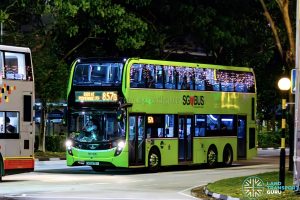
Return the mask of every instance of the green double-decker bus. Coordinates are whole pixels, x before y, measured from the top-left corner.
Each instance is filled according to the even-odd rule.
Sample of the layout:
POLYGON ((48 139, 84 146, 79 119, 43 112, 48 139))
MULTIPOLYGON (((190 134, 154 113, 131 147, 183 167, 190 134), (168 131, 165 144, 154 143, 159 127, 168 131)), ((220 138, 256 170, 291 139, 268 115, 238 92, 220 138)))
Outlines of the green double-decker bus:
POLYGON ((256 113, 256 96, 255 77, 252 68, 214 65, 133 58, 125 60, 109 60, 93 58, 83 58, 73 61, 68 88, 68 122, 69 138, 67 142, 67 166, 89 165, 97 172, 113 167, 135 168, 140 167, 146 167, 153 171, 159 170, 160 166, 206 164, 210 167, 215 167, 218 162, 226 166, 231 166, 232 162, 241 159, 249 159, 257 154, 256 113))

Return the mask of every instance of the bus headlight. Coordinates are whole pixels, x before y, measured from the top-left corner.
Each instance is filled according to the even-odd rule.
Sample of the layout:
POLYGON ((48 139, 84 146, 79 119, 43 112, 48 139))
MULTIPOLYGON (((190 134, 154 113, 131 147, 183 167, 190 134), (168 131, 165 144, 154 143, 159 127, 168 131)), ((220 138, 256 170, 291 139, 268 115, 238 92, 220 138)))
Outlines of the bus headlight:
POLYGON ((66 147, 67 150, 70 155, 73 155, 72 150, 73 145, 73 141, 69 140, 68 139, 65 143, 66 147))
POLYGON ((118 156, 122 151, 125 146, 125 142, 123 141, 119 141, 117 144, 116 153, 115 151, 115 156, 118 156))

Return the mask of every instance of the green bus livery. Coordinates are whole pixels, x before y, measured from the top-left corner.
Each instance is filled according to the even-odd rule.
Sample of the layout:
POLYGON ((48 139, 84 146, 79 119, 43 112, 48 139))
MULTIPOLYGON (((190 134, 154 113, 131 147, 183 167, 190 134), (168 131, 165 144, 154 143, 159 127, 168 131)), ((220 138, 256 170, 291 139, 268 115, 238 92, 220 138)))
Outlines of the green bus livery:
POLYGON ((158 170, 161 166, 206 164, 210 167, 215 167, 217 163, 222 163, 226 166, 239 159, 250 159, 257 154, 256 113, 256 91, 254 71, 250 68, 155 60, 132 58, 125 60, 109 60, 93 58, 83 58, 73 61, 68 88, 68 122, 69 138, 66 143, 67 166, 89 165, 96 171, 100 171, 113 167, 133 168, 146 167, 153 171, 158 170))

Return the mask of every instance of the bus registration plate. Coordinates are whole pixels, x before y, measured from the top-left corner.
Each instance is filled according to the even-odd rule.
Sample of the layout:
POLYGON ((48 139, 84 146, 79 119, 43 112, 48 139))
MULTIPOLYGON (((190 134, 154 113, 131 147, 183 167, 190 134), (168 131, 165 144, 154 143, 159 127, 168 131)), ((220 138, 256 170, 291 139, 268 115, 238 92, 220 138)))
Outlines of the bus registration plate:
POLYGON ((86 165, 99 165, 99 162, 86 162, 86 165))

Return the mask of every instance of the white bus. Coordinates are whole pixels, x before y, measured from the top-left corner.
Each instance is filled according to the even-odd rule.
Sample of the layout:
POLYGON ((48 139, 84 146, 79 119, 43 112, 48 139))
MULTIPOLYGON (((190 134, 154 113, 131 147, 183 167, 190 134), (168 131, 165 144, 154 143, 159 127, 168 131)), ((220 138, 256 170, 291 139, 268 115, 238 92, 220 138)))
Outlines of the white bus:
POLYGON ((34 112, 33 108, 35 96, 34 89, 34 83, 31 53, 30 48, 21 47, 0 45, 0 182, 4 175, 35 170, 34 169, 34 138, 35 134, 34 127, 35 125, 33 121, 34 112))

